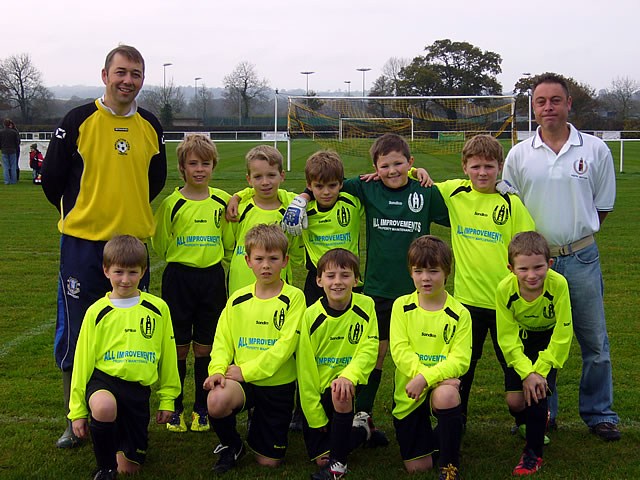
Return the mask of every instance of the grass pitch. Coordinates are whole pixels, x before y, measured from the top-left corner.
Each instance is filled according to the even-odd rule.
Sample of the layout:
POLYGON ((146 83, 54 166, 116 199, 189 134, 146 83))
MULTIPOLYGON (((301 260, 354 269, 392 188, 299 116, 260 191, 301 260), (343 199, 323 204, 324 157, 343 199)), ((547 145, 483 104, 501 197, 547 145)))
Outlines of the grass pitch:
MULTIPOLYGON (((96 465, 90 443, 69 452, 55 449, 55 441, 64 428, 60 373, 54 365, 52 350, 55 323, 59 241, 56 211, 46 200, 40 188, 31 184, 30 172, 26 170, 17 186, 0 186, 0 320, 0 479, 66 479, 89 478, 96 465)), ((559 430, 551 434, 552 443, 545 449, 542 477, 550 479, 640 479, 640 461, 636 450, 640 444, 640 419, 637 406, 640 394, 639 287, 640 241, 640 144, 625 144, 625 172, 617 174, 618 193, 615 211, 609 215, 598 237, 605 285, 605 304, 612 356, 616 412, 621 416, 622 441, 608 445, 590 434, 578 415, 578 389, 581 367, 579 345, 574 341, 569 359, 558 380, 560 397, 559 430)), ((478 368, 470 403, 470 422, 462 443, 461 472, 466 479, 510 479, 524 442, 508 432, 512 422, 504 401, 503 381, 489 340, 478 368)), ((139 479, 189 479, 210 478, 217 438, 214 433, 171 434, 162 426, 151 424, 148 458, 139 479)), ((391 422, 391 392, 393 365, 389 356, 374 411, 377 425, 388 433, 393 443, 385 449, 355 451, 349 458, 350 479, 384 479, 405 477, 391 422)), ((285 463, 275 471, 258 468, 249 456, 226 478, 306 478, 315 470, 307 458, 301 434, 292 433, 285 463)), ((246 185, 244 155, 254 144, 242 143, 219 143, 220 161, 211 184, 233 193, 246 185)), ((438 157, 416 154, 416 165, 425 166, 436 180, 462 176, 458 154, 438 157)), ((303 165, 308 155, 319 147, 311 142, 294 141, 292 151, 292 171, 287 173, 284 188, 298 192, 304 187, 303 165)), ((182 183, 176 168, 175 144, 168 144, 169 177, 164 191, 153 203, 154 210, 167 194, 182 183)), ((371 170, 369 159, 344 156, 347 177, 371 170)), ((159 294, 163 263, 151 253, 152 293, 159 294)), ((185 389, 187 416, 193 396, 193 382, 190 364, 185 389)), ((449 230, 435 225, 432 232, 448 240, 449 230)), ((295 272, 296 285, 301 286, 306 272, 298 268, 295 272)), ((619 142, 610 144, 618 171, 619 142)), ((437 478, 435 472, 422 477, 437 478)), ((153 409, 158 406, 152 394, 153 409)), ((239 420, 241 432, 245 422, 239 420)))

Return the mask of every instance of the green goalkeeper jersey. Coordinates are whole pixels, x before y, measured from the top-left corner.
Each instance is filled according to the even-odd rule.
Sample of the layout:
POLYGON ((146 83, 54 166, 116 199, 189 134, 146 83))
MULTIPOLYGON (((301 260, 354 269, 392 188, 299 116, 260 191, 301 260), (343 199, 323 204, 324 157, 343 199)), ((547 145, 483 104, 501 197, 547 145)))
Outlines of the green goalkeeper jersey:
POLYGON ((498 286, 496 296, 496 321, 498 341, 508 366, 514 368, 523 381, 530 373, 535 372, 546 378, 551 368, 562 368, 569 355, 570 346, 573 335, 571 306, 568 283, 562 275, 550 269, 544 283, 544 293, 530 303, 520 296, 517 276, 510 273, 498 286), (533 363, 524 353, 522 339, 526 337, 528 331, 547 331, 553 329, 548 346, 538 354, 537 360, 533 363))
POLYGON ((487 309, 495 309, 495 292, 498 284, 508 273, 508 246, 511 239, 518 232, 535 230, 535 223, 517 195, 488 194, 480 193, 472 188, 471 180, 465 179, 455 179, 436 184, 443 197, 448 209, 451 226, 451 242, 455 257, 455 298, 464 304, 487 309))
POLYGON ((396 189, 390 189, 379 181, 368 183, 357 178, 344 180, 343 190, 359 198, 365 208, 366 216, 366 242, 367 258, 364 282, 364 293, 390 299, 394 299, 407 294, 415 289, 407 268, 406 257, 409 246, 414 239, 430 232, 430 223, 434 222, 447 226, 449 222, 447 208, 439 191, 434 187, 426 188, 410 178, 406 186, 396 189))
POLYGON ((138 304, 129 308, 116 308, 109 298, 109 293, 88 308, 81 327, 75 353, 68 418, 72 420, 88 417, 89 413, 85 399, 86 386, 94 370, 98 369, 109 375, 146 386, 159 382, 157 393, 160 401, 158 410, 174 411, 174 400, 180 392, 180 383, 177 365, 177 356, 169 308, 163 300, 148 293, 141 292, 138 304))
POLYGON ((233 250, 234 244, 233 232, 225 217, 225 211, 230 195, 222 190, 209 186, 209 197, 203 200, 193 200, 185 198, 178 188, 163 200, 155 215, 156 229, 151 242, 154 249, 166 262, 175 262, 192 267, 205 268, 218 264, 226 257, 227 262, 233 250))
POLYGON ((320 402, 322 394, 336 377, 344 377, 351 381, 354 386, 366 383, 369 375, 376 363, 378 351, 378 329, 374 303, 372 298, 354 292, 349 307, 343 311, 337 311, 329 307, 324 297, 306 309, 300 330, 300 337, 296 358, 301 405, 310 428, 319 428, 328 424, 328 419, 320 402))
POLYGON ((240 367, 245 381, 260 386, 272 386, 285 384, 294 381, 296 377, 296 367, 293 355, 298 343, 300 321, 305 311, 305 301, 303 291, 284 282, 280 295, 267 299, 261 299, 255 296, 255 282, 231 295, 218 321, 208 370, 210 375, 218 373, 224 375, 229 365, 234 364, 240 367))
POLYGON ((395 373, 394 406, 392 413, 398 419, 404 418, 426 400, 427 392, 443 380, 462 376, 470 368, 472 337, 470 312, 460 303, 449 294, 442 309, 437 311, 427 311, 419 306, 418 292, 398 298, 393 305, 390 326, 390 350, 396 369, 395 373), (405 386, 420 373, 427 380, 427 386, 417 402, 406 395, 405 386))

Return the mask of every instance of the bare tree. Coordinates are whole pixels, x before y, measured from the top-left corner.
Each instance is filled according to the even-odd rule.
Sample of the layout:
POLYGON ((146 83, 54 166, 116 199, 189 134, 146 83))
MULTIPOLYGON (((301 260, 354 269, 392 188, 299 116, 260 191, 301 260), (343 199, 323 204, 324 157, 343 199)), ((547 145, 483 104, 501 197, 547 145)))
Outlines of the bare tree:
POLYGON ((52 98, 52 93, 42 84, 42 75, 32 62, 29 54, 24 53, 12 55, 0 62, 0 94, 11 107, 20 109, 22 122, 29 123, 37 112, 45 112, 48 101, 52 98))
POLYGON ((637 102, 633 97, 640 89, 640 83, 628 77, 617 77, 612 80, 610 88, 606 90, 604 97, 605 102, 617 112, 618 119, 624 121, 628 120, 634 110, 637 106, 637 102))
POLYGON ((205 121, 208 114, 210 115, 213 111, 213 102, 214 98, 211 90, 207 88, 205 83, 203 82, 201 86, 197 90, 194 95, 190 104, 191 109, 193 112, 194 117, 199 118, 205 121))
POLYGON ((401 70, 407 66, 411 63, 410 59, 399 57, 390 57, 384 65, 382 69, 383 75, 392 81, 394 85, 401 78, 400 74, 401 70))
POLYGON ((185 100, 181 87, 175 85, 172 78, 165 87, 146 87, 139 95, 138 100, 141 106, 149 110, 161 119, 162 124, 166 127, 172 125, 174 116, 182 112, 185 106, 185 100))
POLYGON ((248 119, 251 106, 257 102, 266 101, 269 88, 269 82, 265 79, 260 80, 255 70, 255 66, 247 61, 241 61, 230 74, 224 77, 224 81, 225 90, 224 97, 231 106, 239 105, 242 118, 248 119))

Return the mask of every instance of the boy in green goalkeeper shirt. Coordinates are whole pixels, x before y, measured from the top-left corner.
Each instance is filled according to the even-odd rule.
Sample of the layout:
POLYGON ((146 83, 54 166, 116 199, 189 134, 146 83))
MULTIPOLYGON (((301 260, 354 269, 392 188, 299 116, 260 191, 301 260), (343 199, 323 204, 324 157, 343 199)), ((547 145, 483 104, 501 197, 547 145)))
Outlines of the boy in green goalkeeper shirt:
POLYGON ((509 245, 508 256, 510 274, 498 284, 496 296, 496 313, 498 341, 508 367, 505 376, 506 401, 517 425, 525 427, 526 444, 520 461, 513 471, 513 475, 529 475, 539 470, 542 465, 544 435, 548 418, 548 404, 547 397, 551 392, 548 385, 553 383, 558 369, 563 366, 568 357, 573 334, 571 307, 568 284, 562 275, 550 269, 553 262, 544 236, 532 231, 515 234, 509 245))
POLYGON ((503 148, 499 141, 490 135, 476 135, 465 143, 462 153, 462 168, 468 179, 449 180, 435 184, 443 197, 448 209, 451 228, 451 243, 456 259, 454 296, 472 313, 473 349, 469 370, 461 379, 461 397, 463 413, 463 420, 466 425, 469 396, 477 363, 481 357, 487 333, 490 333, 497 359, 504 373, 506 368, 503 355, 497 343, 495 311, 495 293, 497 285, 508 273, 505 261, 510 240, 518 232, 535 229, 534 222, 518 196, 498 193, 495 185, 504 163, 503 148))
POLYGON ((193 405, 191 431, 208 431, 209 427, 206 402, 208 393, 202 386, 208 375, 207 371, 211 349, 218 319, 227 299, 225 274, 222 265, 223 259, 228 264, 234 245, 233 233, 225 217, 225 209, 230 195, 224 191, 208 185, 218 161, 218 152, 213 142, 206 136, 199 134, 190 134, 177 148, 178 168, 186 184, 163 200, 155 215, 156 229, 151 241, 152 245, 161 258, 167 262, 162 281, 162 297, 168 304, 171 312, 177 348, 178 366, 182 389, 175 402, 173 415, 166 427, 173 432, 187 432, 184 416, 183 394, 186 371, 186 359, 193 344, 194 360, 195 400, 193 405))
POLYGON ((322 468, 310 477, 314 480, 325 480, 342 478, 347 470, 347 456, 349 452, 369 439, 371 432, 370 417, 366 412, 360 412, 354 417, 354 402, 358 386, 366 382, 375 364, 378 349, 377 322, 373 299, 352 291, 359 281, 359 259, 351 252, 340 247, 325 253, 318 261, 316 282, 323 290, 324 296, 307 309, 300 330, 300 337, 296 358, 300 398, 305 417, 303 431, 308 454, 322 468))
POLYGON ((281 272, 287 265, 288 240, 278 225, 259 224, 249 230, 244 239, 247 264, 255 276, 255 282, 240 289, 231 295, 219 319, 209 365, 209 376, 204 383, 205 389, 210 390, 208 397, 208 411, 221 444, 214 450, 221 455, 212 470, 223 473, 234 467, 245 451, 244 443, 236 429, 236 413, 253 409, 247 435, 247 442, 260 465, 276 467, 284 457, 287 447, 288 428, 294 403, 296 367, 293 355, 298 343, 300 321, 304 313, 304 296, 302 291, 281 280, 281 272))
POLYGON ((176 351, 169 309, 164 300, 138 290, 138 285, 147 265, 147 249, 141 241, 132 236, 122 235, 109 240, 104 247, 103 264, 104 273, 114 289, 87 309, 80 331, 74 359, 74 368, 72 376, 69 418, 75 435, 86 439, 90 431, 99 470, 93 480, 106 480, 116 478, 117 473, 137 473, 145 459, 148 440, 150 386, 159 381, 157 393, 160 400, 156 420, 159 424, 165 423, 171 418, 174 400, 181 389, 176 363, 176 351))
POLYGON ((454 480, 459 478, 459 453, 462 431, 462 410, 459 394, 459 377, 467 371, 471 356, 471 319, 468 310, 445 290, 446 279, 450 274, 453 260, 451 250, 445 242, 435 236, 427 235, 414 240, 409 248, 407 257, 409 269, 416 290, 411 294, 400 297, 393 304, 390 332, 390 343, 391 355, 396 366, 394 396, 393 419, 402 458, 408 472, 427 471, 433 467, 433 455, 439 448, 440 464, 440 480, 454 480), (438 440, 431 427, 430 418, 431 412, 438 421, 438 440))
MULTIPOLYGON (((379 349, 376 365, 367 382, 358 396, 356 410, 371 413, 381 378, 384 359, 388 350, 391 309, 395 299, 411 292, 414 288, 411 278, 404 267, 408 247, 414 239, 429 232, 431 221, 448 226, 449 220, 446 205, 437 188, 433 187, 426 188, 408 175, 413 163, 408 143, 400 135, 388 133, 377 139, 370 149, 373 165, 382 182, 371 182, 358 178, 345 180, 342 191, 359 198, 365 208, 366 218, 366 241, 367 259, 364 283, 364 293, 375 300, 379 331, 379 349)), ((301 234, 307 223, 307 201, 311 198, 309 190, 294 199, 283 219, 283 227, 291 234, 301 234)))
MULTIPOLYGON (((294 193, 284 192, 284 199, 279 198, 279 187, 284 180, 283 159, 279 151, 274 147, 267 145, 260 145, 251 149, 246 156, 247 180, 251 188, 245 189, 239 193, 241 201, 237 209, 231 208, 227 218, 233 221, 232 226, 236 242, 229 269, 229 291, 230 295, 239 289, 254 282, 255 278, 245 259, 245 235, 254 226, 258 224, 280 224, 284 215, 286 205, 295 197, 294 193)), ((300 239, 290 238, 288 255, 297 263, 302 263, 303 253, 303 246, 300 239)), ((281 273, 283 281, 292 284, 292 272, 291 265, 287 264, 281 273)))

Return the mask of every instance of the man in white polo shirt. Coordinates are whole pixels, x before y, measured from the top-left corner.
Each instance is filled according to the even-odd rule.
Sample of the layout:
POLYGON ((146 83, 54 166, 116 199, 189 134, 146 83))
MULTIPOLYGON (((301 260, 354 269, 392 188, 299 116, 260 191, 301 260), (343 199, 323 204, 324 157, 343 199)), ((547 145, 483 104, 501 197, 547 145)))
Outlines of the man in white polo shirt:
MULTIPOLYGON (((598 250, 594 237, 608 213, 613 210, 615 199, 615 177, 613 161, 609 148, 600 139, 580 132, 567 121, 572 102, 565 79, 555 74, 544 74, 536 78, 532 102, 536 121, 539 125, 535 136, 514 146, 509 153, 505 162, 503 177, 517 188, 525 205, 536 223, 536 230, 545 236, 551 247, 551 254, 554 259, 553 269, 565 276, 569 284, 574 330, 582 350, 583 366, 579 397, 580 416, 592 432, 605 440, 613 441, 621 439, 616 425, 619 421, 618 415, 612 410, 613 398, 611 363, 603 303, 603 287, 598 250)), ((557 393, 550 400, 551 417, 554 425, 557 412, 557 393)))

